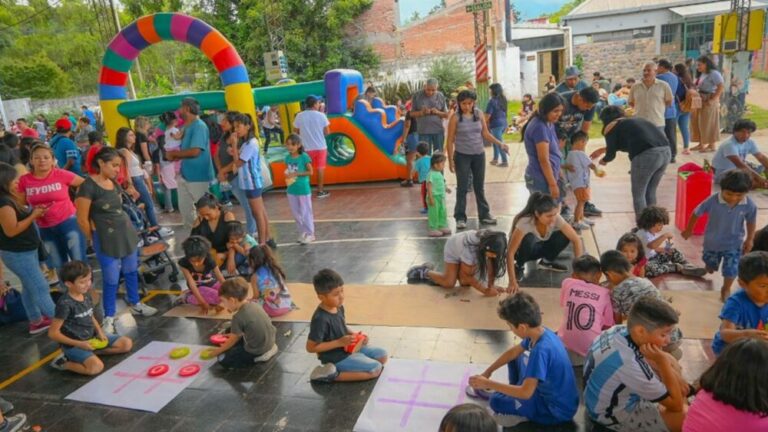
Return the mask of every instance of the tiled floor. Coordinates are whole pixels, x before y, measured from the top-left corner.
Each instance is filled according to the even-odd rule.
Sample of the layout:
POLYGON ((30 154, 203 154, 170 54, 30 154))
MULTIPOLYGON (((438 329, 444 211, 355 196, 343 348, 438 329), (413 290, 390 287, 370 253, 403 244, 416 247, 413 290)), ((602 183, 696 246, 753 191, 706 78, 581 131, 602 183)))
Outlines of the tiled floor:
MULTIPOLYGON (((53 370, 44 364, 33 368, 20 379, 0 390, 0 395, 14 401, 18 411, 27 413, 31 424, 41 425, 44 431, 296 431, 350 431, 375 383, 320 385, 309 383, 308 374, 318 361, 304 350, 308 328, 306 323, 278 323, 279 357, 245 371, 225 371, 216 367, 156 415, 63 400, 67 394, 84 384, 89 379, 53 370)), ((333 187, 331 198, 314 201, 318 243, 304 247, 293 242, 297 235, 283 192, 267 193, 265 200, 279 247, 278 254, 290 281, 309 282, 316 271, 327 266, 338 270, 348 283, 405 284, 405 271, 410 265, 427 261, 441 263, 444 239, 427 239, 424 215, 420 215, 419 188, 400 188, 394 183, 333 187)), ((393 357, 480 363, 490 363, 514 341, 509 332, 425 328, 365 327, 373 343, 387 349, 393 357)), ((596 218, 595 237, 598 248, 603 251, 614 247, 616 238, 633 227, 626 161, 621 157, 608 168, 608 177, 594 182, 594 202, 606 212, 602 218, 596 218)), ((528 195, 520 179, 526 161, 520 145, 513 144, 512 165, 507 171, 489 166, 486 192, 494 214, 499 217, 498 230, 508 232, 513 217, 524 205, 528 195)), ((57 347, 44 336, 29 337, 23 323, 0 328, 0 384, 52 353, 57 347)), ((140 319, 134 335, 137 348, 153 340, 205 344, 218 321, 155 317, 140 319)), ((694 381, 712 359, 708 340, 685 340, 683 364, 686 377, 694 381)), ((717 289, 720 282, 715 276, 700 281, 669 276, 654 281, 663 289, 717 289)), ((538 271, 530 263, 522 287, 558 287, 565 274, 538 271)), ((700 262, 701 237, 686 241, 678 237, 676 244, 693 262, 700 262)), ((674 177, 667 174, 659 190, 659 203, 674 209, 674 177)), ((170 241, 173 256, 179 256, 179 245, 189 231, 175 225, 178 234, 170 241)), ((586 430, 581 410, 574 424, 545 430, 586 430)), ((158 294, 149 303, 163 310, 169 308, 170 297, 158 294)), ((755 198, 762 209, 768 207, 768 199, 756 193, 755 198)), ((163 215, 164 223, 178 224, 178 215, 163 215)), ((529 431, 545 429, 532 425, 522 425, 514 430, 529 431)), ((170 285, 163 277, 154 289, 168 289, 170 285)), ((469 195, 468 215, 475 214, 473 196, 469 195)), ((108 368, 125 357, 105 358, 108 368)), ((569 263, 568 252, 561 257, 562 263, 569 263)), ((452 208, 455 194, 450 194, 448 206, 452 208)), ((477 219, 470 219, 470 228, 477 227, 477 219)), ((242 211, 236 207, 235 212, 242 221, 242 211)), ((98 271, 95 286, 101 286, 98 271)))

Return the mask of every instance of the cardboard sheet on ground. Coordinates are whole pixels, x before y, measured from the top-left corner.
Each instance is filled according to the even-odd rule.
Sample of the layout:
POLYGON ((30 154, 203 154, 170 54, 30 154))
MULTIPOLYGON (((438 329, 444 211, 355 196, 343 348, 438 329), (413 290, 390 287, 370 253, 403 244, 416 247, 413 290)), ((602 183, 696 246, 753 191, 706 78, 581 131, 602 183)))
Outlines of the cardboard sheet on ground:
MULTIPOLYGON (((469 377, 483 371, 488 365, 438 362, 419 360, 389 359, 353 429, 356 432, 434 431, 438 430, 441 419, 450 408, 458 404, 470 402, 481 404, 486 403, 466 397, 465 390, 469 377)), ((495 380, 507 382, 507 368, 501 368, 491 377, 495 380)))
MULTIPOLYGON (((508 330, 506 324, 498 318, 496 310, 499 300, 503 297, 493 298, 483 297, 473 289, 457 289, 450 291, 437 287, 421 285, 360 285, 350 284, 345 286, 345 300, 347 324, 495 330, 508 330)), ((663 291, 663 297, 672 299, 672 305, 681 312, 680 327, 685 338, 708 339, 713 337, 720 324, 718 317, 722 304, 719 300, 719 293, 694 290, 682 291, 663 291)), ((293 283, 289 285, 294 302, 299 308, 272 320, 294 322, 309 321, 319 302, 311 284, 293 283)), ((541 308, 545 326, 555 330, 559 327, 562 316, 559 300, 560 290, 553 288, 522 288, 536 299, 541 308)), ((184 305, 172 309, 163 316, 227 319, 232 317, 228 314, 201 316, 196 306, 184 305)))
POLYGON ((66 399, 157 413, 183 390, 200 376, 214 363, 215 359, 205 361, 200 359, 200 354, 207 346, 153 341, 118 364, 95 378, 85 385, 66 397, 66 399), (158 377, 149 377, 147 371, 157 364, 165 364, 169 366, 168 372, 158 377), (190 352, 186 357, 174 360, 169 357, 171 350, 181 346, 189 347, 190 352), (179 377, 179 371, 187 365, 198 365, 201 371, 190 377, 179 377))

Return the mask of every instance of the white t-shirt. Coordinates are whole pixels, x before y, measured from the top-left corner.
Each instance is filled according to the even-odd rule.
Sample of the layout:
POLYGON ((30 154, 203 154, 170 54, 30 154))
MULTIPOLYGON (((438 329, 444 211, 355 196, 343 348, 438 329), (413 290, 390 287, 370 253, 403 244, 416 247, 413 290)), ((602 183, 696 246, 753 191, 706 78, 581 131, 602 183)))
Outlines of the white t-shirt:
POLYGON ((521 217, 516 224, 515 228, 523 232, 523 237, 529 233, 533 233, 538 241, 545 241, 549 239, 554 231, 560 230, 567 222, 559 215, 557 215, 553 224, 554 225, 549 226, 547 232, 542 236, 536 228, 535 220, 534 217, 521 217))
POLYGON ((647 259, 651 259, 657 255, 656 251, 648 247, 648 244, 652 242, 662 235, 662 232, 654 234, 649 231, 643 229, 639 229, 636 234, 640 239, 643 243, 645 250, 645 255, 647 259))
POLYGON ((165 151, 173 151, 181 149, 181 140, 175 139, 171 136, 179 133, 179 129, 175 127, 171 127, 165 131, 165 151))
POLYGON ((324 128, 330 124, 325 114, 315 110, 306 110, 297 114, 294 123, 294 127, 299 129, 304 149, 308 151, 313 150, 323 150, 327 148, 325 139, 324 128))

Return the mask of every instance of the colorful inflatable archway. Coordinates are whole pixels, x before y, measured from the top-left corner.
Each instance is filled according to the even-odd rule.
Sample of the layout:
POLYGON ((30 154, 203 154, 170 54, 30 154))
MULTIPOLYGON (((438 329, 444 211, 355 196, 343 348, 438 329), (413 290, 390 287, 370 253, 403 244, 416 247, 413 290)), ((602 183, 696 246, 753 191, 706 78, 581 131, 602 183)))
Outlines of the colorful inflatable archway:
POLYGON ((256 118, 254 101, 246 68, 241 58, 232 44, 218 31, 199 19, 179 13, 158 13, 140 18, 126 27, 111 40, 103 58, 99 81, 99 98, 108 138, 114 138, 119 127, 130 126, 129 119, 118 113, 118 106, 127 100, 126 85, 130 68, 142 50, 161 41, 176 41, 188 43, 197 47, 208 57, 217 69, 224 88, 226 105, 229 109, 251 114, 252 118, 256 118))

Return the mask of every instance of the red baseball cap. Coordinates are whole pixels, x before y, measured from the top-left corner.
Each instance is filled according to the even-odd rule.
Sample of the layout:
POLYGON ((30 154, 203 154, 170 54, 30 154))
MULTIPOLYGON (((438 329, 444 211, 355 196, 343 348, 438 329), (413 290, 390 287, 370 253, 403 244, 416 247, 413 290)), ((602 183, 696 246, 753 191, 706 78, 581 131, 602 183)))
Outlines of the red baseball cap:
POLYGON ((72 128, 72 124, 70 120, 66 118, 59 118, 55 123, 55 127, 58 131, 60 129, 71 130, 72 128))

